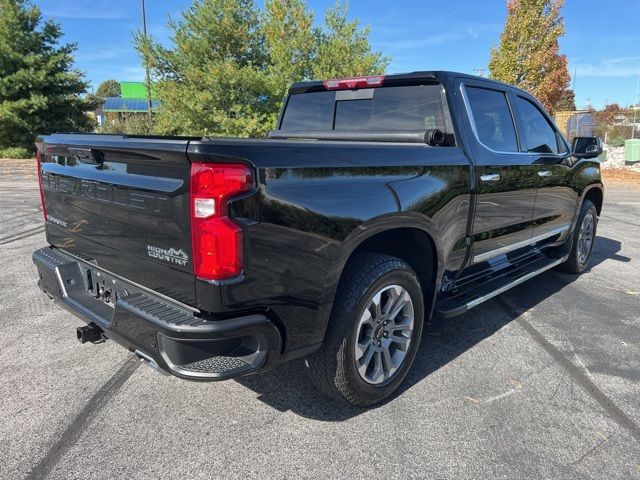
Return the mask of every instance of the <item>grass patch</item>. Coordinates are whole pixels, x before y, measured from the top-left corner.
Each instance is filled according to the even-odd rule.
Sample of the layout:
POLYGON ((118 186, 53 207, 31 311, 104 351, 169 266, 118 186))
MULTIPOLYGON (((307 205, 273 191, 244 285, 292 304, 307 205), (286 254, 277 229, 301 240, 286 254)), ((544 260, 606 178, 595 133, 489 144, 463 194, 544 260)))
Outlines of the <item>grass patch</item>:
POLYGON ((0 158, 19 159, 28 159, 33 157, 33 154, 28 150, 22 147, 7 147, 9 148, 0 149, 0 158))

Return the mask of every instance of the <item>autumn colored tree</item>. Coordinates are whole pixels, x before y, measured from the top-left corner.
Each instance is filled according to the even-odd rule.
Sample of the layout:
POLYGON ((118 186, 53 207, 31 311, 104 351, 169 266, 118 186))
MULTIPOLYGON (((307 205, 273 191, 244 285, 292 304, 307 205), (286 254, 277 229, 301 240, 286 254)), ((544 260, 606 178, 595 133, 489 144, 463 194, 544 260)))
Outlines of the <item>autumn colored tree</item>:
POLYGON ((507 4, 507 19, 498 45, 492 49, 489 63, 490 77, 513 84, 529 92, 541 101, 550 112, 557 110, 560 102, 569 87, 570 77, 567 67, 567 58, 560 53, 558 40, 564 33, 564 21, 559 12, 565 0, 509 0, 507 4))
MULTIPOLYGON (((625 140, 629 139, 634 135, 632 123, 637 116, 632 106, 623 109, 618 103, 607 104, 600 110, 596 110, 593 112, 595 116, 595 133, 605 139, 610 146, 617 147, 624 146, 625 140)), ((637 132, 635 136, 637 139, 637 132)))
POLYGON ((566 89, 563 93, 561 97, 555 106, 555 111, 576 111, 575 96, 575 92, 571 89, 566 89))
POLYGON ((614 123, 616 116, 620 115, 624 110, 616 103, 605 105, 603 109, 595 113, 597 123, 601 124, 610 125, 614 123))

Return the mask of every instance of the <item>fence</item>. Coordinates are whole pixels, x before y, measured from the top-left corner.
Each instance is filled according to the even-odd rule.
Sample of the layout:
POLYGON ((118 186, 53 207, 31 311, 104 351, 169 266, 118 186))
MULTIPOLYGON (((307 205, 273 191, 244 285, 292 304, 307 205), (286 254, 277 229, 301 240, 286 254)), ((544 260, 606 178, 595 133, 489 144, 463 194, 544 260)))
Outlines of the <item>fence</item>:
POLYGON ((556 112, 555 117, 555 121, 558 127, 567 139, 570 141, 575 137, 582 136, 595 136, 596 124, 595 114, 592 111, 584 110, 582 111, 564 111, 556 112))

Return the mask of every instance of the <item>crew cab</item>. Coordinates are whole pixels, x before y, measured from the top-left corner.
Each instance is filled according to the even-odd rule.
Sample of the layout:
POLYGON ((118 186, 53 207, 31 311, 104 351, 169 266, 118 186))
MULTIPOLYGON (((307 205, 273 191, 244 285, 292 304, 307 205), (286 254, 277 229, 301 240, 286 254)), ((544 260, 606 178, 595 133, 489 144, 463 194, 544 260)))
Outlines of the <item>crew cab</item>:
POLYGON ((597 157, 603 149, 599 138, 577 137, 570 146, 538 101, 527 93, 507 84, 458 73, 436 71, 295 83, 290 89, 276 129, 266 139, 60 134, 38 136, 38 174, 48 245, 33 254, 42 291, 87 323, 75 332, 82 343, 114 339, 153 367, 187 380, 221 380, 266 370, 283 361, 302 358, 313 382, 330 396, 360 406, 370 406, 390 396, 407 375, 418 349, 424 323, 433 318, 451 318, 553 267, 577 274, 589 268, 604 191, 597 157))

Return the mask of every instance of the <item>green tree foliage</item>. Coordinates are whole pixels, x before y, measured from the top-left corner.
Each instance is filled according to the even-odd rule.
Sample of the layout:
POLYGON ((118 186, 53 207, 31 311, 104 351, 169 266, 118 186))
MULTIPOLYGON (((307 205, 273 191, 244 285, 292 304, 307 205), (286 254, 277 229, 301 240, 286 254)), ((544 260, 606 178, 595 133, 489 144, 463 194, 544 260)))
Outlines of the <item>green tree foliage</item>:
POLYGON ((264 81, 261 72, 265 64, 263 40, 259 27, 258 15, 251 0, 196 0, 190 8, 182 12, 180 20, 170 20, 169 24, 174 42, 173 48, 168 48, 138 34, 135 41, 144 58, 148 58, 153 77, 156 95, 163 105, 156 118, 157 130, 162 133, 191 134, 215 134, 236 136, 250 136, 263 132, 262 126, 269 114, 264 95, 264 81))
POLYGON ((0 149, 0 159, 4 158, 17 159, 24 159, 33 157, 33 152, 23 147, 7 147, 9 148, 0 149))
POLYGON ((358 20, 348 21, 347 16, 348 10, 347 5, 339 2, 325 13, 325 29, 316 29, 315 33, 317 48, 317 54, 312 65, 312 77, 321 79, 370 74, 379 74, 384 72, 389 62, 389 58, 383 56, 378 52, 372 52, 368 38, 371 30, 367 27, 360 29, 358 20))
POLYGON ((553 112, 569 86, 570 76, 567 69, 567 58, 560 54, 558 40, 564 33, 564 23, 560 13, 564 0, 509 0, 507 6, 507 19, 498 45, 492 49, 489 66, 491 77, 515 85, 528 91, 540 100, 549 111, 553 112))
POLYGON ((42 22, 40 9, 24 0, 0 0, 0 149, 11 147, 21 147, 33 153, 35 137, 39 134, 60 131, 83 131, 92 128, 92 121, 84 112, 93 108, 93 104, 79 96, 86 91, 87 85, 81 73, 73 68, 73 54, 76 44, 58 45, 62 34, 59 25, 51 20, 42 22))
POLYGON ((95 96, 103 100, 107 97, 120 97, 121 93, 120 83, 114 79, 109 79, 101 82, 96 91, 95 96))
POLYGON ((188 134, 195 135, 262 136, 275 125, 275 121, 288 87, 293 82, 307 79, 378 73, 383 71, 389 61, 378 53, 372 52, 368 40, 368 30, 360 28, 357 21, 347 21, 347 7, 340 3, 328 11, 322 27, 313 27, 313 14, 303 0, 266 0, 264 10, 258 10, 252 0, 195 0, 191 7, 183 12, 178 20, 169 20, 169 26, 172 31, 173 46, 166 47, 148 37, 137 35, 135 41, 144 61, 148 58, 157 98, 162 102, 156 117, 156 129, 158 133, 188 134))
POLYGON ((302 0, 266 0, 265 9, 261 19, 261 27, 264 38, 264 45, 266 53, 268 59, 265 72, 271 113, 271 117, 268 122, 268 128, 273 128, 282 100, 285 96, 289 87, 292 83, 312 76, 312 63, 316 46, 313 25, 313 13, 306 8, 306 3, 302 0))

